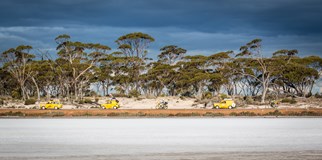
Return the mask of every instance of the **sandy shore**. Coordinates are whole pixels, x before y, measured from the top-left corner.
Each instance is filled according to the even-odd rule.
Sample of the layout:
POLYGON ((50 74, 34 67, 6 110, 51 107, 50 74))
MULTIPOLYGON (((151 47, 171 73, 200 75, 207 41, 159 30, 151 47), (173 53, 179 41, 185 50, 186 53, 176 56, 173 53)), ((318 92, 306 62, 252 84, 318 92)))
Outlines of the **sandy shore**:
POLYGON ((322 116, 322 109, 314 108, 309 109, 293 108, 287 108, 278 110, 272 109, 215 109, 169 109, 165 110, 149 109, 117 109, 119 110, 109 109, 104 110, 102 109, 75 109, 53 110, 25 109, 0 109, 0 117, 4 118, 9 117, 96 117, 158 117, 207 117, 230 116, 292 116, 322 116))
MULTIPOLYGON (((181 99, 180 97, 169 97, 147 98, 132 98, 118 97, 119 102, 121 107, 120 109, 155 109, 155 106, 162 100, 167 101, 169 109, 212 109, 213 105, 212 105, 215 101, 208 100, 208 101, 205 100, 201 102, 197 102, 195 98, 185 98, 181 99)), ((295 108, 300 108, 304 109, 311 108, 322 108, 322 102, 319 100, 312 101, 306 100, 306 101, 295 103, 297 104, 291 104, 283 103, 279 105, 278 109, 295 108)), ((100 97, 99 101, 97 103, 87 104, 64 104, 62 109, 86 109, 95 108, 99 106, 98 104, 102 104, 106 102, 109 98, 104 98, 100 97)), ((0 108, 19 108, 24 109, 39 108, 39 104, 29 105, 25 105, 21 102, 19 103, 7 103, 6 105, 0 106, 0 108)), ((266 104, 264 105, 238 104, 241 102, 236 102, 238 108, 245 109, 271 109, 270 105, 266 104)), ((92 97, 93 98, 85 98, 91 100, 93 103, 96 99, 92 97)), ((41 103, 46 103, 45 101, 41 101, 41 103)))

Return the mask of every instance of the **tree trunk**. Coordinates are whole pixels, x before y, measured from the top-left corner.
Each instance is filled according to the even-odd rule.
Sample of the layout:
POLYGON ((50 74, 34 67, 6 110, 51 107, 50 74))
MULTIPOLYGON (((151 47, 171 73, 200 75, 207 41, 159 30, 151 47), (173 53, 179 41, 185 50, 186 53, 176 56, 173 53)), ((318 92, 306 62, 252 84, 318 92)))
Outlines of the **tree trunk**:
POLYGON ((265 92, 266 88, 264 91, 264 88, 262 94, 261 99, 261 103, 265 103, 266 91, 265 92))
MULTIPOLYGON (((109 86, 110 80, 107 80, 106 85, 106 95, 110 94, 109 93, 109 86)), ((105 95, 104 94, 104 96, 105 96, 105 95)))
POLYGON ((268 85, 266 81, 263 83, 263 89, 261 99, 261 103, 265 103, 266 94, 268 89, 268 85))
POLYGON ((198 97, 200 100, 202 97, 202 93, 203 85, 200 83, 198 86, 197 98, 198 97))
POLYGON ((70 92, 70 88, 67 84, 66 89, 66 91, 68 102, 72 102, 73 103, 71 100, 70 92))
POLYGON ((23 100, 26 100, 25 91, 22 84, 20 84, 20 87, 23 100))
MULTIPOLYGON (((46 100, 48 101, 50 98, 50 90, 48 85, 44 88, 46 88, 46 100)), ((59 96, 60 96, 60 95, 59 94, 59 96)))
POLYGON ((31 78, 36 87, 37 93, 37 98, 38 104, 40 101, 40 94, 38 85, 35 79, 33 79, 35 78, 31 76, 31 78))
POLYGON ((103 93, 103 97, 105 97, 106 93, 106 89, 105 82, 102 82, 103 93))
POLYGON ((78 88, 78 99, 81 100, 83 99, 83 82, 79 82, 81 83, 78 85, 79 90, 78 88))
POLYGON ((78 98, 77 85, 75 81, 74 83, 74 92, 75 98, 74 96, 75 100, 78 100, 78 98))

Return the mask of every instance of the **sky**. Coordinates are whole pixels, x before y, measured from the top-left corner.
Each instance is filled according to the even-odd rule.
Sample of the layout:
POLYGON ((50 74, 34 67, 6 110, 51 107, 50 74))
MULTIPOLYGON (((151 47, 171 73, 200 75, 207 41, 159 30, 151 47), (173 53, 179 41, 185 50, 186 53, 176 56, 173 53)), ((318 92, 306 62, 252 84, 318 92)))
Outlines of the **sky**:
POLYGON ((0 7, 0 52, 19 45, 30 45, 37 49, 55 54, 56 45, 54 38, 61 34, 67 34, 71 36, 73 41, 78 41, 104 44, 116 50, 115 40, 121 36, 133 32, 144 32, 154 37, 156 41, 149 46, 149 56, 153 58, 160 53, 159 48, 168 45, 175 45, 187 49, 189 55, 208 55, 223 51, 233 50, 237 52, 241 46, 256 38, 262 38, 263 52, 266 56, 270 56, 274 51, 281 49, 299 49, 299 56, 322 55, 322 0, 316 0, 27 0, 1 0, 0 7))

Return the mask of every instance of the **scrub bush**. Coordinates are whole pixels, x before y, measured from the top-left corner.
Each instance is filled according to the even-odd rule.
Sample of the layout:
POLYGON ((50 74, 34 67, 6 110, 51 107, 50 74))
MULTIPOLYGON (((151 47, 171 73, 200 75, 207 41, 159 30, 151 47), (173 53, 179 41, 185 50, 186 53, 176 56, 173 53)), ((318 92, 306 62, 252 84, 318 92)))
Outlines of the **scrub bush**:
POLYGON ((23 104, 28 105, 35 104, 36 102, 36 100, 34 99, 29 99, 25 100, 25 103, 23 104))

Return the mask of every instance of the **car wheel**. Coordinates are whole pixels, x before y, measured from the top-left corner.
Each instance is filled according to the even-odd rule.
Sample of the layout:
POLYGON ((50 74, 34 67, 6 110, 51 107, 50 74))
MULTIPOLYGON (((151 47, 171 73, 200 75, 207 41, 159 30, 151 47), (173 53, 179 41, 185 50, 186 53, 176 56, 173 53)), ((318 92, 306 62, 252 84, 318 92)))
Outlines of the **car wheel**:
POLYGON ((58 110, 58 107, 56 106, 53 108, 56 110, 58 110))
POLYGON ((230 106, 227 108, 232 109, 232 106, 230 106))
POLYGON ((45 107, 43 106, 40 108, 43 110, 45 110, 45 107))
POLYGON ((216 109, 219 109, 219 106, 215 106, 216 109))
POLYGON ((115 107, 114 105, 113 109, 117 109, 116 105, 115 107))
POLYGON ((107 109, 103 106, 101 106, 102 109, 107 109))

